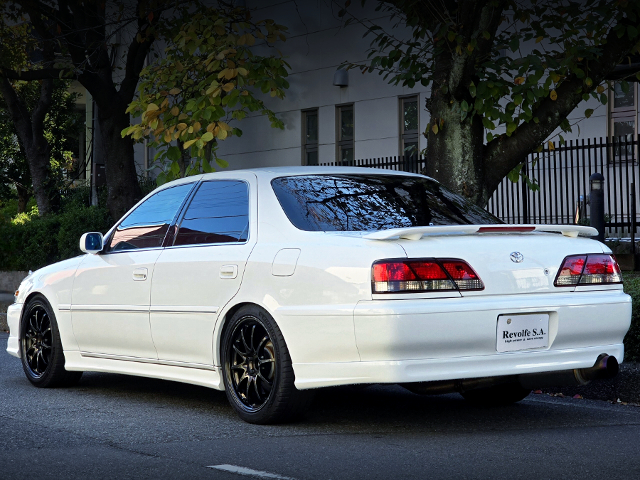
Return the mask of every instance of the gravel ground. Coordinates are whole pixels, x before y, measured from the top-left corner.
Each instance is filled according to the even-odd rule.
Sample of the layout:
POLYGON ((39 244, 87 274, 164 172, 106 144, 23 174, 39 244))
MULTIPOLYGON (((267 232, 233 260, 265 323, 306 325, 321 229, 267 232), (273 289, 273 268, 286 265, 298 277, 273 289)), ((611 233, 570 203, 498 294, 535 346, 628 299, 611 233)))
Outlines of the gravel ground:
POLYGON ((541 390, 544 393, 562 396, 573 396, 578 395, 584 398, 636 404, 640 405, 640 363, 634 362, 630 362, 621 364, 619 373, 614 379, 594 381, 584 386, 564 387, 558 387, 541 390))

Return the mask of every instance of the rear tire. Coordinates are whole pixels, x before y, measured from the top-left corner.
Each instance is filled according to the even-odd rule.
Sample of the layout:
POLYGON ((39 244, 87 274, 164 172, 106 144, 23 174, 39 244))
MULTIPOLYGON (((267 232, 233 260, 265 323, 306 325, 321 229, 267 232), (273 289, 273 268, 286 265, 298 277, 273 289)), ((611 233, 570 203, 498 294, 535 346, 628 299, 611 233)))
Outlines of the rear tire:
POLYGON ((57 323, 53 310, 47 300, 42 295, 37 295, 28 302, 24 309, 20 326, 20 346, 23 369, 28 380, 37 387, 44 388, 70 386, 78 382, 83 372, 67 372, 64 367, 65 361, 57 323))
POLYGON ((476 389, 465 392, 461 392, 461 395, 468 401, 474 404, 487 407, 492 406, 506 406, 520 401, 527 397, 531 391, 522 387, 517 383, 505 383, 488 387, 476 389))
POLYGON ((295 378, 288 349, 281 332, 273 318, 264 310, 256 306, 246 306, 236 312, 225 327, 222 340, 222 360, 223 376, 227 398, 240 417, 247 422, 257 424, 269 424, 290 422, 299 419, 307 411, 312 399, 312 392, 296 390, 294 383, 295 378))

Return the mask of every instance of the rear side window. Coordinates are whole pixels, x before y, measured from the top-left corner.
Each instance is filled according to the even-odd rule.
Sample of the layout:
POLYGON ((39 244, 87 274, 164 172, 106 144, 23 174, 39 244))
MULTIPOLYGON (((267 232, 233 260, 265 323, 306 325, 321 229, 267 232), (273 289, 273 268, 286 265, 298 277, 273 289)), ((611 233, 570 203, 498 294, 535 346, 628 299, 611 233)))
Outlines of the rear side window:
POLYGON ((452 193, 434 181, 426 178, 395 175, 334 175, 311 175, 282 177, 272 180, 272 186, 283 209, 290 220, 298 229, 310 231, 373 231, 404 227, 439 225, 488 224, 502 223, 499 219, 460 196, 452 193))
POLYGON ((235 243, 247 241, 249 221, 249 190, 246 182, 233 180, 216 180, 202 183, 188 207, 179 228, 174 245, 206 244, 219 243, 235 243))
POLYGON ((193 183, 188 183, 165 189, 153 195, 140 205, 121 222, 115 230, 108 247, 108 251, 118 251, 160 247, 171 223, 176 215, 185 198, 193 187, 193 183))

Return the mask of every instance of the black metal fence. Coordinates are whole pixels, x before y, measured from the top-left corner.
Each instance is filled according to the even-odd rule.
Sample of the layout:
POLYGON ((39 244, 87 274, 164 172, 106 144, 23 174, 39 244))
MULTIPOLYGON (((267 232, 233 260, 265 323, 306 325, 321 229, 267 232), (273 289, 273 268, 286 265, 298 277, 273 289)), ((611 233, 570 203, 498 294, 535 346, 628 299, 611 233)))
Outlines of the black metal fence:
MULTIPOLYGON (((640 184, 640 170, 638 166, 638 135, 625 137, 590 139, 560 143, 546 144, 541 152, 529 155, 522 169, 522 174, 516 183, 505 178, 489 200, 487 209, 507 223, 558 224, 588 224, 589 211, 588 198, 590 189, 589 176, 597 171, 605 177, 605 216, 608 235, 625 237, 635 230, 636 222, 632 217, 637 209, 634 186, 640 184), (538 188, 532 190, 526 183, 524 175, 538 188)), ((423 174, 427 161, 426 157, 414 155, 355 160, 347 163, 332 162, 321 165, 343 165, 382 168, 423 174)))

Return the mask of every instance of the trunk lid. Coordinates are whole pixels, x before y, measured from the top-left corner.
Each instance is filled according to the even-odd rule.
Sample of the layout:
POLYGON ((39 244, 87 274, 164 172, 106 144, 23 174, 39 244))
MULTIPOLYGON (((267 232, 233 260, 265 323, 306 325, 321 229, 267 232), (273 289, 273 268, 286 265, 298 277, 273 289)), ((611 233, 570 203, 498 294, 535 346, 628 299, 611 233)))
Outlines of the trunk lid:
POLYGON ((519 234, 483 234, 439 236, 425 236, 418 240, 395 240, 405 251, 408 258, 458 258, 467 262, 477 273, 485 285, 485 289, 481 291, 461 291, 463 296, 558 292, 563 293, 573 291, 576 287, 555 287, 554 281, 564 258, 569 255, 588 253, 602 253, 610 251, 600 242, 584 238, 574 238, 552 233, 540 233, 535 232, 519 234))

